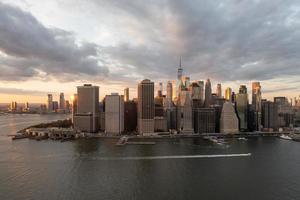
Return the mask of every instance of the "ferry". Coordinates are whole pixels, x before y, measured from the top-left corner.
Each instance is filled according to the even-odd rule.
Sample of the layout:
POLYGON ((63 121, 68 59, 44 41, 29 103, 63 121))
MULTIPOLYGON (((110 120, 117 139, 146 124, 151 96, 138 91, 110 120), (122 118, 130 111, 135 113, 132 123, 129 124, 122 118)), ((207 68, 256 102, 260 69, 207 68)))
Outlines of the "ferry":
POLYGON ((282 134, 283 135, 278 136, 282 139, 289 140, 292 140, 292 138, 287 135, 282 134))

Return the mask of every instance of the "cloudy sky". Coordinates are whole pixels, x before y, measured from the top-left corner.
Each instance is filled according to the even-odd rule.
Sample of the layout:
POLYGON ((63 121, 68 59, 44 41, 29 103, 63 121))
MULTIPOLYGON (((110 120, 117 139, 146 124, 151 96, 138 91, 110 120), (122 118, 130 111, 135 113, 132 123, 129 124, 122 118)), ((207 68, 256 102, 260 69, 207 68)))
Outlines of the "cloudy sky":
POLYGON ((101 97, 110 92, 117 92, 122 93, 124 87, 131 87, 131 97, 135 96, 137 83, 144 78, 165 82, 176 78, 176 72, 180 56, 182 56, 184 73, 194 80, 204 80, 210 77, 215 91, 215 85, 220 82, 224 88, 230 86, 236 91, 240 84, 246 84, 251 93, 250 83, 257 80, 262 83, 264 97, 270 99, 274 96, 281 95, 292 97, 300 95, 300 0, 203 0, 199 1, 189 0, 139 0, 91 0, 87 1, 75 0, 53 0, 49 1, 31 0, 0 0, 0 102, 8 102, 15 100, 22 102, 45 102, 47 92, 57 94, 64 91, 67 97, 76 91, 76 86, 86 83, 92 83, 100 86, 101 97))

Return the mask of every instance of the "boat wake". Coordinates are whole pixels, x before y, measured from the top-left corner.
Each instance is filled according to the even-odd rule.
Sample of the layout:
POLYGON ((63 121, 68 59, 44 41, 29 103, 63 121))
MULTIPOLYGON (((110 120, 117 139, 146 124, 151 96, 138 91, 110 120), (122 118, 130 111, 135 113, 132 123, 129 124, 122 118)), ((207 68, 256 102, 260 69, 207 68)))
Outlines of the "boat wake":
POLYGON ((239 157, 247 157, 251 156, 251 153, 248 153, 244 154, 228 154, 210 155, 182 155, 164 156, 152 156, 134 157, 94 157, 93 160, 156 160, 175 159, 191 159, 210 158, 220 158, 239 157))

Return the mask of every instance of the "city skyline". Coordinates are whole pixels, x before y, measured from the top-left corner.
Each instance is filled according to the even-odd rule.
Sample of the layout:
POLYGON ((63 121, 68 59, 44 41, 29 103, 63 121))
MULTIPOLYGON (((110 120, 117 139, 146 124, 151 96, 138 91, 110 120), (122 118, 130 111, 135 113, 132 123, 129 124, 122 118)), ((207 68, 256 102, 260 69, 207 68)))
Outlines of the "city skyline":
POLYGON ((212 91, 216 91, 217 84, 222 82, 223 94, 225 88, 230 87, 237 93, 240 85, 246 85, 251 95, 251 82, 261 81, 263 98, 271 100, 276 96, 285 96, 289 98, 298 97, 300 92, 298 59, 296 55, 299 51, 297 43, 300 37, 296 32, 299 25, 297 21, 299 3, 295 1, 284 2, 276 1, 281 7, 280 11, 271 13, 267 11, 272 9, 275 4, 270 1, 262 2, 241 2, 237 4, 230 1, 225 4, 220 1, 209 2, 205 0, 200 7, 196 2, 164 1, 158 1, 146 7, 142 2, 127 2, 131 6, 122 1, 94 1, 82 3, 71 1, 53 1, 45 3, 33 0, 13 1, 0 0, 0 18, 4 23, 0 24, 1 31, 0 38, 0 67, 1 71, 0 92, 0 103, 20 102, 45 103, 47 93, 53 94, 58 101, 59 92, 64 92, 66 100, 77 91, 73 88, 84 83, 90 83, 100 86, 100 100, 106 95, 115 92, 122 94, 125 87, 130 87, 130 98, 137 97, 137 84, 144 79, 148 78, 155 82, 157 89, 159 81, 164 83, 164 93, 167 81, 176 80, 179 58, 182 57, 182 64, 184 75, 191 76, 191 81, 211 79, 212 91), (252 19, 253 14, 259 17, 252 19), (244 27, 243 23, 250 27, 244 27), (141 18, 145 23, 140 22, 141 18))

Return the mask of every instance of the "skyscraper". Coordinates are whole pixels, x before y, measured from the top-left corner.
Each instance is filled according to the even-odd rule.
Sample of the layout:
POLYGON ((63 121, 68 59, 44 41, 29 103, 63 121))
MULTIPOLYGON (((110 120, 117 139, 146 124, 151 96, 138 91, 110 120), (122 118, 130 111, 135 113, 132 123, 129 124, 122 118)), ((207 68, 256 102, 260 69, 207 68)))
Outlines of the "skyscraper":
POLYGON ((78 86, 77 89, 77 112, 74 117, 74 128, 85 132, 97 132, 99 129, 99 87, 97 86, 93 86, 90 84, 85 84, 82 86, 78 86))
POLYGON ((241 85, 238 94, 236 94, 236 110, 238 115, 239 121, 239 126, 240 130, 247 130, 248 126, 247 121, 248 123, 248 106, 249 102, 248 98, 247 89, 245 85, 241 85))
POLYGON ((129 100, 129 88, 125 88, 124 91, 124 102, 128 102, 129 100))
POLYGON ((200 88, 198 82, 192 82, 189 87, 189 90, 192 101, 194 99, 200 100, 200 88))
POLYGON ((205 107, 210 107, 211 104, 212 92, 210 79, 207 79, 206 83, 205 84, 205 107))
POLYGON ((166 100, 167 108, 171 108, 172 107, 172 103, 173 89, 172 83, 169 81, 168 80, 167 87, 167 91, 166 100))
POLYGON ((232 104, 233 103, 227 102, 225 103, 224 103, 221 115, 220 124, 220 132, 222 133, 229 134, 233 134, 238 133, 239 129, 239 122, 235 112, 235 110, 232 104))
POLYGON ((137 106, 136 102, 132 101, 127 101, 129 102, 124 102, 124 129, 127 134, 129 134, 135 131, 136 131, 137 125, 137 106))
POLYGON ((199 88, 200 92, 200 99, 204 104, 204 81, 198 81, 199 88))
POLYGON ((227 87, 225 91, 225 98, 226 100, 231 102, 232 96, 231 98, 232 93, 232 89, 229 87, 227 87))
POLYGON ((162 97, 163 95, 163 84, 161 81, 159 84, 158 92, 157 90, 157 95, 158 97, 162 97))
POLYGON ((277 130, 278 128, 278 108, 276 103, 264 100, 262 100, 262 124, 263 128, 268 129, 277 130))
POLYGON ((17 102, 11 102, 10 106, 9 107, 9 111, 14 112, 16 112, 18 108, 18 106, 17 102))
POLYGON ((222 87, 220 83, 218 84, 217 85, 216 93, 217 97, 221 98, 222 96, 222 87))
POLYGON ((292 105, 291 105, 286 97, 274 97, 274 102, 277 106, 278 110, 278 126, 281 127, 287 127, 291 126, 294 122, 294 113, 292 105))
POLYGON ((175 101, 177 97, 177 85, 175 80, 172 80, 172 101, 175 101))
POLYGON ((58 101, 53 101, 53 111, 57 112, 59 108, 59 104, 58 101))
POLYGON ((216 122, 215 117, 216 119, 216 113, 214 108, 203 108, 197 107, 199 108, 193 108, 193 118, 194 124, 193 122, 194 132, 197 133, 215 133, 216 126, 216 122))
POLYGON ((138 86, 138 132, 143 135, 148 135, 154 132, 154 116, 155 112, 154 103, 154 83, 147 79, 144 79, 138 86))
POLYGON ((53 98, 52 94, 48 94, 47 105, 48 112, 52 112, 53 110, 53 98))
POLYGON ((112 134, 115 135, 120 135, 124 130, 124 101, 123 96, 119 95, 117 94, 119 93, 113 93, 110 95, 106 95, 105 100, 105 127, 106 133, 112 134))
POLYGON ((24 111, 28 112, 30 109, 29 104, 30 103, 26 102, 24 107, 24 111))
POLYGON ((241 85, 239 89, 239 94, 247 94, 247 87, 245 85, 241 85))
POLYGON ((182 81, 183 75, 183 70, 181 60, 181 56, 180 58, 179 67, 177 73, 177 79, 176 88, 175 93, 176 91, 176 97, 178 98, 181 87, 183 83, 182 81))
POLYGON ((60 93, 59 104, 59 109, 61 110, 65 110, 65 102, 64 93, 60 93))
POLYGON ((181 58, 180 56, 179 66, 177 76, 177 80, 181 80, 183 73, 183 71, 181 62, 181 58))
POLYGON ((190 94, 188 90, 181 90, 177 102, 177 129, 181 132, 188 133, 193 132, 192 111, 192 102, 190 96, 190 94))
POLYGON ((259 131, 261 127, 261 102, 262 98, 261 91, 261 87, 260 82, 253 82, 252 85, 252 103, 254 111, 254 126, 255 130, 259 131))

